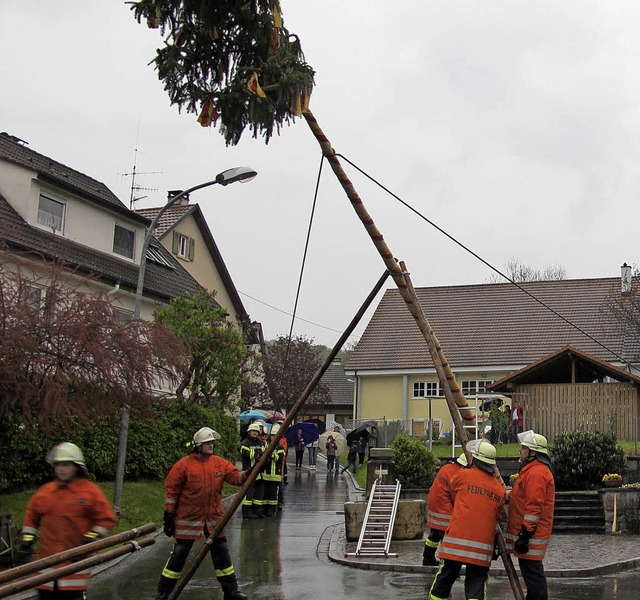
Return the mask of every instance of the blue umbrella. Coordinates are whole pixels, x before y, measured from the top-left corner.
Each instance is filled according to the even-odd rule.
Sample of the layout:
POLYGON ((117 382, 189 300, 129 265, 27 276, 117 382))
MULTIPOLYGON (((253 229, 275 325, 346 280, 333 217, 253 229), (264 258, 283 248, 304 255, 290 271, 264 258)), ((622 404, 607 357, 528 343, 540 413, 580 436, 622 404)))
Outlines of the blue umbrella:
POLYGON ((298 429, 302 429, 303 435, 303 439, 306 445, 318 440, 320 435, 320 431, 316 425, 312 423, 306 423, 302 422, 291 426, 285 431, 285 436, 289 445, 294 446, 296 442, 298 429))
POLYGON ((266 415, 262 412, 254 409, 242 412, 238 417, 241 422, 246 422, 252 420, 266 420, 266 415))

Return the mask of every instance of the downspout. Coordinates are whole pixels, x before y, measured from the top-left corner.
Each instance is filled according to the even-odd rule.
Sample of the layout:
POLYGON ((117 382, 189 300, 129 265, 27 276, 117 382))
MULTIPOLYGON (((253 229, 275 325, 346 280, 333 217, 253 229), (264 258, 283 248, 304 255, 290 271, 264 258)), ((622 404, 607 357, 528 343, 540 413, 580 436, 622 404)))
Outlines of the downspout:
POLYGON ((404 423, 406 427, 410 430, 408 420, 408 375, 403 375, 402 391, 403 401, 403 409, 402 418, 404 423))

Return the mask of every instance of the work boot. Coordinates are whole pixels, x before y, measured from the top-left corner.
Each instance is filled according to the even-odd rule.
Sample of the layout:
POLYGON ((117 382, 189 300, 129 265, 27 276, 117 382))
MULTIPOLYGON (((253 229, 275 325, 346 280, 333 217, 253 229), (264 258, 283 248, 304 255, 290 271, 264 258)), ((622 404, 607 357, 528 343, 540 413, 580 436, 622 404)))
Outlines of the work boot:
POLYGON ((439 564, 439 561, 435 557, 436 548, 432 548, 428 546, 425 546, 423 554, 422 565, 425 566, 435 566, 439 564))
POLYGON ((246 595, 239 591, 235 575, 233 575, 231 581, 224 582, 220 581, 224 594, 224 600, 248 600, 248 597, 246 595))

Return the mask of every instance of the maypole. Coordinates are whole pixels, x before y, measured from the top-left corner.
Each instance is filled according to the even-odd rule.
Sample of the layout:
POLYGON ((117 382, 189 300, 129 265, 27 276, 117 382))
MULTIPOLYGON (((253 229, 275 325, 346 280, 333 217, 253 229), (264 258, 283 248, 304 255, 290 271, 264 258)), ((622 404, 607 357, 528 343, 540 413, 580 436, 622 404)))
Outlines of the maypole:
MULTIPOLYGON (((303 108, 302 114, 319 144, 324 155, 345 192, 357 215, 367 231, 384 262, 400 293, 425 340, 433 363, 444 392, 445 398, 451 414, 455 429, 469 463, 473 460, 466 447, 467 437, 464 423, 471 425, 475 423, 475 415, 472 410, 457 383, 436 336, 423 311, 411 282, 409 274, 403 262, 397 262, 342 166, 328 139, 323 132, 313 114, 308 108, 303 108)), ((505 569, 516 600, 525 600, 511 557, 505 552, 506 548, 502 532, 498 529, 497 538, 505 569)), ((495 472, 502 484, 505 485, 496 466, 495 472)))

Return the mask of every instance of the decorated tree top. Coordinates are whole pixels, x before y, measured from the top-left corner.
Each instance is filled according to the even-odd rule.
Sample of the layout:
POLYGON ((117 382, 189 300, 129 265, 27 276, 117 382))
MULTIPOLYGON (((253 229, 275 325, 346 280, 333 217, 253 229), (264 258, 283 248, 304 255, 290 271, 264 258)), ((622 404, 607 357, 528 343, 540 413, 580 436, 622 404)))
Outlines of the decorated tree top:
POLYGON ((172 104, 193 113, 199 113, 198 120, 203 127, 219 124, 227 145, 236 145, 248 126, 254 137, 263 136, 267 143, 274 132, 300 114, 307 105, 314 83, 314 71, 305 61, 299 39, 284 28, 279 0, 142 0, 130 2, 138 22, 146 21, 149 27, 161 29, 165 44, 159 49, 153 62, 172 104))

